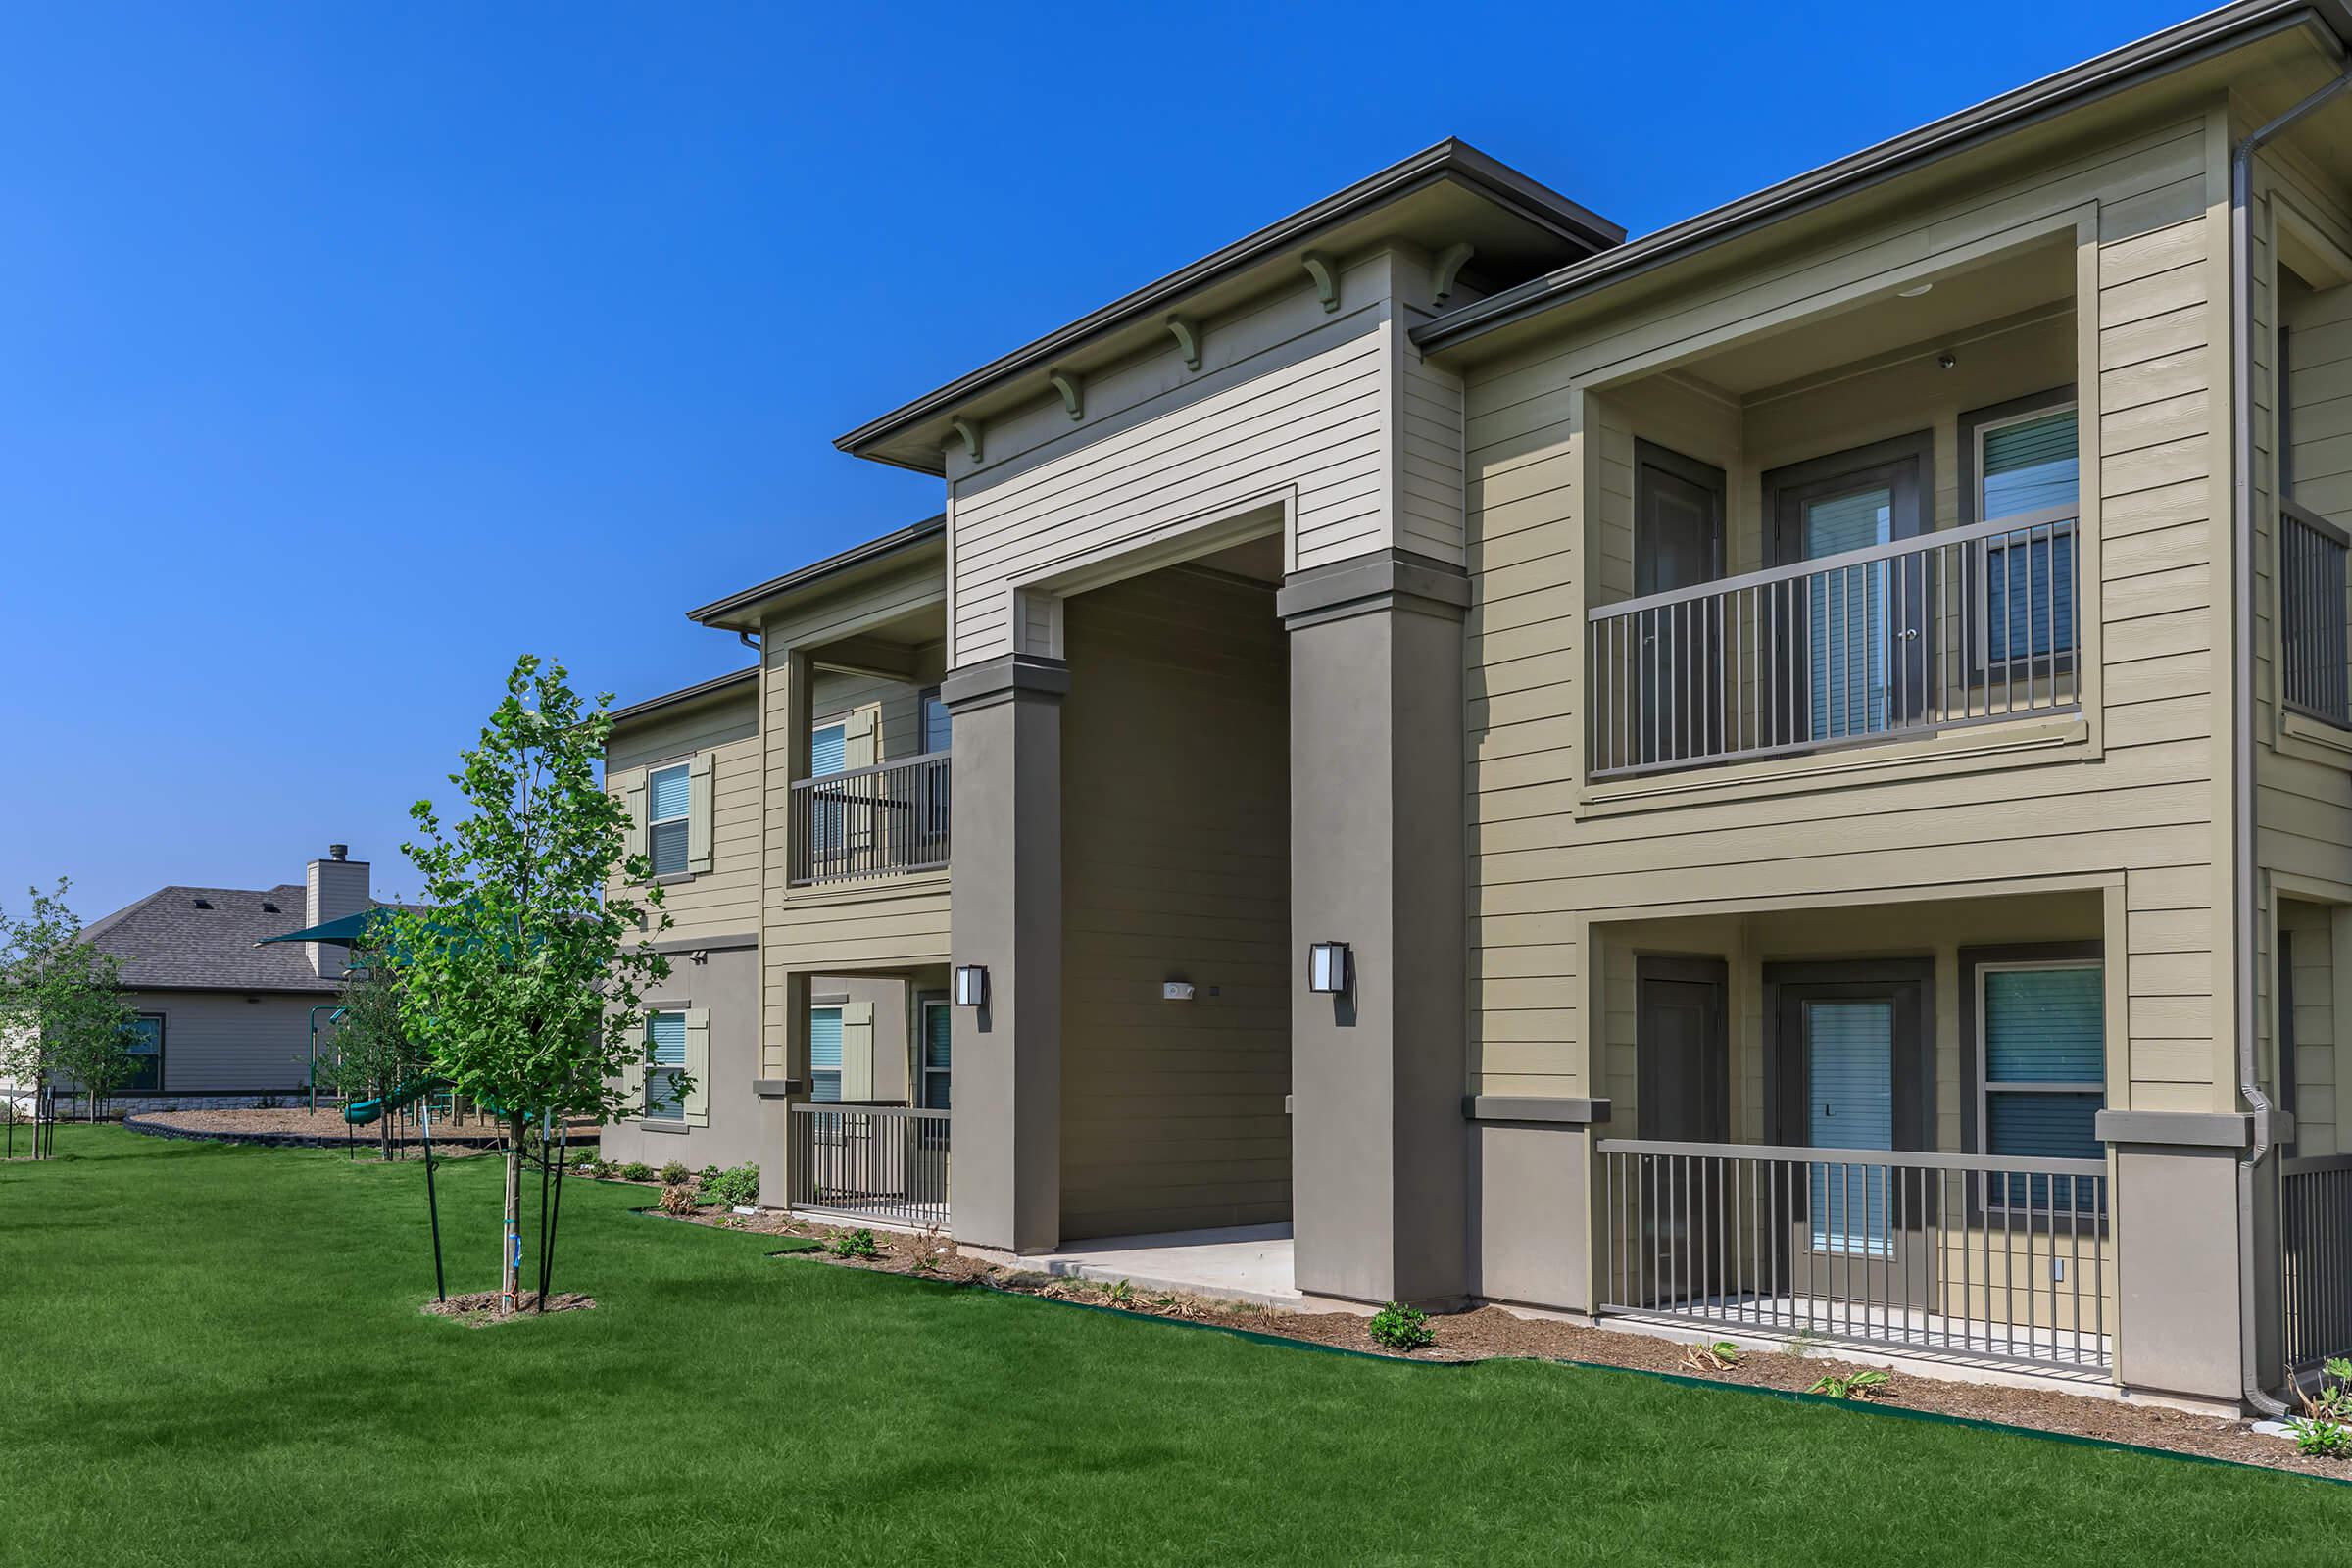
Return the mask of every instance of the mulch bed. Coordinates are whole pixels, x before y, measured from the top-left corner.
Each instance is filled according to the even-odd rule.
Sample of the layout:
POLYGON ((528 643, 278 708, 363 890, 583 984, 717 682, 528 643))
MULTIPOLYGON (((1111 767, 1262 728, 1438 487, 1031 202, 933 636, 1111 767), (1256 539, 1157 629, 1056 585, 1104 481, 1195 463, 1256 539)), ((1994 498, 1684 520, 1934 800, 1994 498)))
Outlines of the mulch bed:
MULTIPOLYGON (((352 1128, 344 1122, 340 1105, 322 1105, 316 1113, 304 1107, 190 1109, 126 1113, 122 1122, 125 1130, 158 1137, 277 1146, 343 1149, 349 1144, 380 1149, 385 1141, 381 1124, 352 1128)), ((458 1122, 436 1118, 432 1139, 436 1151, 478 1151, 501 1144, 504 1132, 478 1113, 458 1122)), ((391 1143, 395 1149, 421 1149, 423 1132, 415 1117, 395 1118, 391 1143)), ((597 1140, 594 1124, 575 1124, 569 1135, 573 1145, 597 1140)))
POLYGON ((557 1293, 547 1297, 544 1314, 538 1308, 538 1293, 526 1290, 518 1295, 516 1311, 504 1317, 498 1314, 499 1293, 492 1291, 466 1294, 426 1302, 422 1309, 426 1315, 449 1318, 475 1328, 496 1326, 564 1311, 593 1309, 598 1304, 593 1298, 573 1293, 557 1293))
MULTIPOLYGON (((1430 1317, 1435 1344, 1404 1356, 1372 1341, 1365 1316, 1343 1311, 1298 1313, 1189 1295, 1158 1295, 1001 1266, 960 1254, 945 1236, 873 1231, 877 1258, 839 1257, 823 1250, 790 1254, 868 1271, 900 1274, 1202 1324, 1417 1361, 1469 1362, 1496 1357, 1569 1361, 1681 1376, 1730 1386, 1805 1393, 1826 1376, 1847 1376, 1873 1367, 1821 1354, 1747 1351, 1730 1365, 1712 1365, 1681 1342, 1517 1314, 1496 1306, 1430 1317)), ((2351 1481, 2352 1461, 2301 1455, 2288 1441, 2252 1432, 2241 1422, 2140 1402, 1890 1372, 1866 1402, 2351 1481)), ((748 1217, 706 1207, 691 1221, 728 1229, 829 1243, 851 1229, 812 1223, 768 1209, 748 1217)))

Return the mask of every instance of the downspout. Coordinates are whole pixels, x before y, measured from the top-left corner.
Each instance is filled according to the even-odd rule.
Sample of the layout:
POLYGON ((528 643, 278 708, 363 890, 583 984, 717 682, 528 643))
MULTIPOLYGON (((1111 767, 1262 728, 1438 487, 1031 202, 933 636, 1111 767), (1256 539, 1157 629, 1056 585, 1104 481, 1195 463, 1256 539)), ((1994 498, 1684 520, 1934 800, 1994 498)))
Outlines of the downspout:
POLYGON ((2251 1145, 2237 1168, 2237 1190, 2242 1388, 2247 1403, 2271 1417, 2286 1414, 2286 1407, 2269 1395, 2259 1370, 2253 1184, 2257 1169, 2271 1149, 2273 1106, 2259 1085, 2256 936, 2259 914, 2255 854, 2254 628, 2256 529, 2255 522, 2252 339, 2255 327, 2252 289, 2251 178, 2254 156, 2273 137, 2352 86, 2350 70, 2247 136, 2233 152, 2230 169, 2230 260, 2233 322, 2231 363, 2234 669, 2232 683, 2232 821, 2235 1022, 2238 1092, 2251 1112, 2251 1145))
POLYGON ((744 646, 757 653, 761 651, 762 645, 758 634, 750 631, 739 630, 738 634, 739 640, 744 646))

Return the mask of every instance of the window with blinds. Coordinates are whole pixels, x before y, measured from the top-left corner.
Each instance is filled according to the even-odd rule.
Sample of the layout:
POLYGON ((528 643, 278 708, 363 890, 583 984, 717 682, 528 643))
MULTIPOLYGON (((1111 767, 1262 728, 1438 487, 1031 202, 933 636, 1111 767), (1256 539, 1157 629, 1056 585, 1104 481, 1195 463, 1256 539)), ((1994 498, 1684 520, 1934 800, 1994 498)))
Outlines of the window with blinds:
MULTIPOLYGON (((1978 427, 1979 521, 2017 520, 2043 523, 2075 517, 2079 511, 2080 463, 2076 408, 2071 404, 1978 427)), ((1995 662, 2072 652, 2075 645, 2074 610, 2077 541, 2071 529, 2026 543, 1991 541, 1986 548, 1986 656, 1995 662)))
MULTIPOLYGON (((2095 1132, 2095 1116, 2105 1103, 2104 981, 2101 964, 2089 963, 1986 965, 1979 969, 1981 1124, 1984 1152, 2029 1158, 2098 1158, 2105 1151, 2095 1132)), ((2036 1179, 2031 1196, 2036 1204, 2044 1200, 2045 1187, 2036 1179)))
POLYGON ((920 1104, 922 1108, 944 1110, 952 1109, 952 1015, 946 1004, 928 1003, 923 1005, 922 1070, 920 1104))
POLYGON ((645 1115, 648 1120, 678 1121, 684 1118, 684 1101, 678 1081, 686 1066, 686 1015, 682 1010, 649 1013, 647 1031, 649 1060, 645 1077, 645 1115))
POLYGON ((648 781, 648 850, 655 876, 685 873, 689 864, 691 793, 689 764, 680 764, 652 771, 648 781))
POLYGON ((837 1102, 842 1099, 843 1054, 843 1015, 840 1006, 811 1007, 809 1015, 809 1047, 811 1099, 816 1102, 837 1102))
POLYGON ((924 695, 922 702, 922 715, 924 735, 924 753, 929 754, 947 753, 952 748, 952 720, 949 710, 936 691, 924 695))

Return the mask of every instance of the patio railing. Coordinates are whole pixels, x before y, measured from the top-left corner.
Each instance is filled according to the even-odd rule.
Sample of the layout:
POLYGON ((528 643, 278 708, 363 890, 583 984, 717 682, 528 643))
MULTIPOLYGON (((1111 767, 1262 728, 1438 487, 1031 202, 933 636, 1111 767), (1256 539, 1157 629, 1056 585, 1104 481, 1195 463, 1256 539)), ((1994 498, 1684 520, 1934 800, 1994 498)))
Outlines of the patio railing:
POLYGON ((2352 1353, 2352 1154, 2289 1159, 2282 1161, 2280 1221, 2286 1362, 2291 1367, 2311 1367, 2330 1356, 2352 1353))
POLYGON ((895 1105, 796 1102, 790 1106, 789 1200, 792 1207, 918 1228, 948 1223, 951 1112, 895 1105))
POLYGON ((2338 726, 2352 725, 2352 680, 2348 680, 2347 560, 2352 554, 2352 537, 2330 522, 2288 502, 2280 508, 2279 587, 2282 696, 2288 707, 2338 726))
POLYGON ((1603 1311, 1889 1348, 1916 1354, 2070 1371, 2105 1370, 2112 1362, 2109 1303, 2113 1265, 2105 1164, 2099 1159, 2020 1159, 1917 1152, 1603 1139, 1598 1177, 1604 1238, 1603 1311))
POLYGON ((792 882, 797 885, 858 879, 940 868, 950 863, 952 753, 935 752, 899 761, 793 782, 791 789, 792 882))
POLYGON ((1938 532, 1594 608, 1589 613, 1589 746, 1592 776, 1609 777, 1887 741, 1954 727, 2079 709, 2077 522, 2072 515, 2040 514, 1938 532))

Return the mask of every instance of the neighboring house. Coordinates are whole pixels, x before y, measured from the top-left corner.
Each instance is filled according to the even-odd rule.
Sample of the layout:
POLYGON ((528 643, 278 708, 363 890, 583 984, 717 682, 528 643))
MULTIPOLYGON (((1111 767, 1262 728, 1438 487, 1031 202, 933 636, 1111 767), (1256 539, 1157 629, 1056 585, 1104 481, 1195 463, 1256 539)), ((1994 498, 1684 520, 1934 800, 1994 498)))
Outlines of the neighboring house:
POLYGON ((851 432, 845 451, 941 477, 946 514, 691 612, 760 646, 758 667, 624 711, 610 761, 677 917, 640 1144, 760 1161, 769 1201, 949 1228, 964 1245, 1025 1253, 1108 1235, 1287 1225, 1298 1289, 1361 1301, 1489 1299, 1704 1329, 1781 1331, 2229 1405, 2352 1339, 2352 1147, 2334 1097, 2351 1073, 2352 691, 2346 609, 2352 534, 2352 94, 2325 102, 2249 149, 2243 254, 2233 245, 2232 150, 2346 69, 2343 7, 2264 2, 2236 5, 1641 240, 1458 142, 1411 158, 851 432))
POLYGON ((314 1018, 321 1046, 332 1039, 331 1015, 342 982, 344 950, 326 945, 256 943, 371 908, 368 862, 349 859, 344 846, 334 845, 327 858, 309 861, 305 881, 257 890, 169 886, 86 926, 83 940, 121 959, 125 1000, 138 1018, 137 1073, 111 1103, 129 1110, 180 1104, 223 1105, 308 1091, 314 1018))

